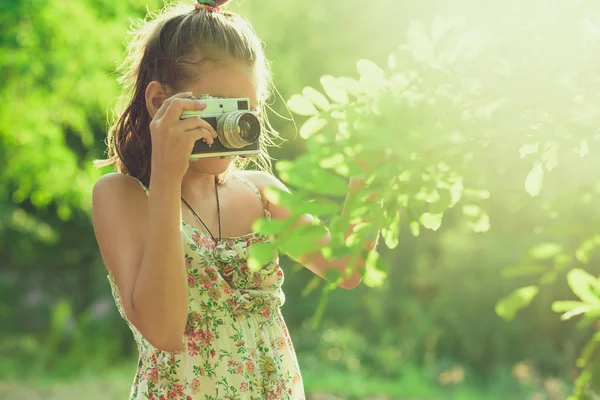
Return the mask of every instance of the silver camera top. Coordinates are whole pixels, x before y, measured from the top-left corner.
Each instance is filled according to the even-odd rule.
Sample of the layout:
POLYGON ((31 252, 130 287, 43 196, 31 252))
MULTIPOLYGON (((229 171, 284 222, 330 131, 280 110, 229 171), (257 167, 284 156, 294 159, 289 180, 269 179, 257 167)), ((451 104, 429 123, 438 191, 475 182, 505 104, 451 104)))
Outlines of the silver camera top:
POLYGON ((231 98, 213 97, 209 95, 202 95, 199 97, 191 96, 190 99, 202 100, 206 102, 207 108, 201 111, 184 111, 181 118, 185 118, 193 115, 204 116, 215 116, 220 114, 238 111, 250 111, 249 98, 231 98))

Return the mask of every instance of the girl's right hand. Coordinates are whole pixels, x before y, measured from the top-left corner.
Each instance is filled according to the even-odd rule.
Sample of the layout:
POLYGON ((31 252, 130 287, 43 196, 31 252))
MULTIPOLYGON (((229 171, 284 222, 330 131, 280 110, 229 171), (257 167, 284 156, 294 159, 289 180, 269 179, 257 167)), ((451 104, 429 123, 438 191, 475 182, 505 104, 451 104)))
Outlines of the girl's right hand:
POLYGON ((204 101, 188 98, 192 96, 191 92, 175 94, 163 102, 150 124, 150 129, 152 148, 152 173, 164 174, 170 177, 181 179, 188 169, 190 156, 196 141, 202 139, 209 145, 213 144, 217 134, 211 125, 199 117, 192 117, 181 120, 180 117, 184 111, 203 110, 208 106, 204 101))

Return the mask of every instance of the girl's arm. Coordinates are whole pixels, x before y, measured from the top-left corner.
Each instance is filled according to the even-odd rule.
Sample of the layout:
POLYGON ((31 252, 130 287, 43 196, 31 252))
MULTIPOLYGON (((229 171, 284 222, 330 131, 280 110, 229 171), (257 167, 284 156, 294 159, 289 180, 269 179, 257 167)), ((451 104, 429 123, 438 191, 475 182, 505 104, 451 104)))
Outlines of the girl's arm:
MULTIPOLYGON (((350 261, 349 257, 341 258, 333 261, 327 260, 322 256, 321 252, 316 252, 301 256, 296 260, 317 275, 325 279, 327 271, 332 268, 336 269, 345 276, 347 267, 350 261)), ((257 186, 264 198, 264 189, 270 187, 289 192, 288 188, 279 180, 270 174, 258 171, 244 171, 244 175, 249 179, 257 186)), ((364 260, 359 258, 357 266, 351 276, 347 277, 340 283, 340 287, 347 289, 354 289, 362 280, 359 269, 364 266, 364 260)), ((290 212, 284 207, 268 202, 267 208, 274 219, 286 219, 290 216, 290 212)), ((310 224, 314 222, 314 216, 307 214, 300 217, 296 223, 297 225, 310 224)), ((324 246, 328 245, 331 241, 331 235, 328 233, 318 240, 317 244, 324 246)), ((376 246, 376 241, 367 243, 367 250, 372 251, 376 246)), ((360 185, 360 181, 351 181, 350 186, 350 190, 360 185)), ((347 236, 352 232, 347 232, 347 236)))
POLYGON ((188 312, 187 283, 181 227, 180 183, 176 180, 153 179, 148 197, 137 182, 131 178, 118 173, 104 175, 96 184, 93 193, 93 219, 95 233, 105 265, 112 273, 119 289, 122 304, 128 319, 154 347, 166 351, 180 351, 188 312))

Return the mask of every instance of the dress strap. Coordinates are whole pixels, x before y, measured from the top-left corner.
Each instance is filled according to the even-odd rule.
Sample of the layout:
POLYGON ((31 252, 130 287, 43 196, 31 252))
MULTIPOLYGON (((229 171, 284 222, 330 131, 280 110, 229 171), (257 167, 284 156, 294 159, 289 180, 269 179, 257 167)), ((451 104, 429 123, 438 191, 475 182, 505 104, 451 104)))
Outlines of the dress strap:
POLYGON ((262 196, 260 191, 256 185, 248 179, 244 177, 240 174, 235 174, 236 177, 241 181, 248 185, 254 192, 263 205, 264 213, 266 218, 270 218, 272 216, 271 215, 268 209, 268 201, 265 201, 262 196))
POLYGON ((246 184, 254 191, 257 196, 261 201, 264 205, 264 202, 261 194, 260 191, 255 184, 246 178, 240 175, 241 174, 236 174, 237 178, 246 184))
POLYGON ((148 194, 148 188, 138 179, 130 175, 126 175, 132 178, 137 181, 142 188, 146 194, 147 196, 148 194))

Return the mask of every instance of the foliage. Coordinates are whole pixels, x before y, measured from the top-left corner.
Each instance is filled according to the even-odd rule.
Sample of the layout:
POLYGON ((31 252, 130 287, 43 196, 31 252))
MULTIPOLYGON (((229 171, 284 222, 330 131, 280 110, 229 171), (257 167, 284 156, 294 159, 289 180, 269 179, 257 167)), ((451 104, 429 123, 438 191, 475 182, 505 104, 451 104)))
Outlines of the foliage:
MULTIPOLYGON (((545 174, 557 168, 562 153, 574 153, 585 157, 597 132, 599 119, 598 92, 588 87, 600 82, 600 75, 594 67, 600 44, 600 36, 592 26, 599 13, 586 14, 587 6, 579 4, 511 7, 493 27, 470 26, 459 18, 436 18, 429 27, 419 21, 410 22, 406 36, 407 43, 390 56, 386 70, 363 58, 356 64, 359 79, 324 75, 320 81, 323 93, 309 86, 286 103, 294 114, 308 117, 299 130, 300 136, 307 140, 306 152, 294 160, 277 164, 279 174, 301 200, 297 201, 284 193, 272 193, 270 200, 292 209, 292 219, 307 212, 317 215, 330 226, 333 242, 321 252, 328 260, 350 255, 348 275, 355 269, 359 253, 367 260, 362 272, 367 286, 381 286, 387 269, 376 251, 369 254, 362 250, 364 241, 374 237, 374 229, 380 228, 387 248, 397 247, 401 220, 408 225, 413 235, 418 236, 422 228, 438 231, 446 213, 461 203, 463 217, 474 232, 487 232, 491 221, 481 205, 493 193, 488 186, 478 187, 469 177, 469 171, 480 166, 478 158, 501 146, 512 146, 512 157, 530 158, 531 168, 524 180, 524 189, 532 197, 540 196, 545 174), (347 196, 344 214, 339 214, 347 179, 362 172, 368 186, 347 196), (566 22, 571 30, 556 30, 557 24, 566 22), (377 201, 368 200, 372 194, 377 194, 377 201), (515 37, 532 39, 515 42, 515 37), (549 54, 567 55, 558 59, 549 54)), ((563 320, 584 313, 583 323, 596 322, 600 314, 600 280, 575 266, 574 262, 587 263, 590 254, 600 242, 595 232, 591 239, 586 239, 572 257, 557 243, 544 243, 530 250, 534 260, 554 260, 554 269, 543 275, 540 284, 551 283, 560 271, 569 270, 568 283, 581 302, 559 301, 553 304, 553 311, 564 312, 563 320)), ((291 254, 315 250, 314 241, 323 234, 321 221, 306 229, 262 222, 256 228, 278 236, 277 246, 291 254)), ((582 399, 599 389, 591 384, 600 380, 594 358, 599 337, 595 335, 584 349, 577 365, 582 369, 574 398, 582 399)), ((518 289, 498 303, 496 312, 507 319, 513 319, 517 310, 529 304, 540 290, 536 284, 518 289)), ((327 292, 344 276, 333 276, 327 292)))
MULTIPOLYGON (((275 114, 287 115, 286 106, 307 116, 298 133, 303 140, 288 140, 273 151, 279 176, 293 187, 294 200, 282 193, 271 193, 272 200, 286 204, 297 214, 304 211, 317 214, 323 224, 289 232, 285 223, 257 221, 257 229, 280 233, 278 245, 294 253, 330 227, 334 240, 327 256, 359 255, 362 241, 383 225, 382 242, 391 248, 369 256, 364 281, 379 290, 363 287, 351 292, 335 291, 326 284, 327 308, 313 295, 321 282, 285 259, 287 300, 283 310, 311 387, 338 392, 338 387, 320 386, 319 376, 348 376, 368 382, 376 375, 393 396, 401 391, 422 395, 440 382, 437 376, 460 365, 468 378, 452 393, 467 392, 485 380, 515 383, 511 367, 531 362, 538 387, 554 377, 572 378, 577 357, 586 361, 577 391, 583 393, 596 376, 597 350, 585 345, 595 327, 577 329, 572 320, 562 323, 550 307, 568 315, 586 311, 583 321, 594 321, 593 278, 600 273, 596 252, 598 215, 595 205, 600 187, 593 173, 600 165, 593 155, 597 144, 591 139, 597 129, 597 6, 580 0, 564 4, 424 0, 420 2, 381 0, 375 8, 357 0, 332 0, 311 8, 302 2, 272 2, 267 10, 251 0, 230 5, 248 17, 265 42, 279 93, 290 102, 273 101, 272 121, 286 139, 295 139, 293 125, 275 114), (344 216, 339 217, 349 177, 363 172, 370 186, 351 194, 344 216), (326 331, 313 330, 306 323, 318 310, 326 331), (505 324, 493 311, 496 306, 515 321, 505 324), (335 342, 325 342, 327 330, 339 332, 335 342), (381 195, 375 203, 365 201, 374 190, 381 195), (351 223, 356 229, 347 239, 342 235, 351 223), (405 45, 388 55, 404 35, 405 45), (498 298, 507 296, 513 300, 496 304, 498 298), (357 158, 369 165, 363 171, 357 158)), ((158 7, 162 2, 83 0, 74 4, 53 0, 26 3, 10 0, 0 4, 0 98, 7 107, 0 108, 0 184, 0 320, 0 374, 0 378, 41 374, 48 371, 62 378, 85 368, 96 371, 135 353, 130 332, 115 312, 92 231, 89 214, 91 187, 102 171, 92 169, 91 161, 103 155, 108 113, 119 91, 113 71, 122 54, 128 21, 158 7)), ((265 245, 254 250, 256 268, 276 249, 265 245)), ((367 393, 359 387, 347 387, 357 396, 367 393)))

